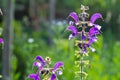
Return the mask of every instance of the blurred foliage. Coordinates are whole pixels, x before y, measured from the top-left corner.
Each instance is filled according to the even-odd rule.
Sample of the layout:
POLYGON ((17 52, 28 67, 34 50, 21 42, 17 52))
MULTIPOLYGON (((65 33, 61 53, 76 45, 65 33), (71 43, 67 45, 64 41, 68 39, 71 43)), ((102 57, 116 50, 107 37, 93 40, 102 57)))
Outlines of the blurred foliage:
MULTIPOLYGON (((46 21, 40 24, 40 28, 36 31, 33 31, 33 30, 29 24, 22 19, 14 21, 14 45, 12 59, 12 70, 13 80, 24 80, 27 78, 28 74, 32 73, 32 64, 36 55, 40 55, 44 57, 48 56, 51 57, 52 61, 52 65, 53 64, 58 61, 63 61, 65 65, 63 73, 63 75, 59 77, 59 80, 79 80, 79 78, 75 78, 75 76, 74 72, 76 68, 75 69, 74 62, 74 38, 71 42, 67 39, 69 31, 64 31, 67 27, 67 23, 65 20, 70 12, 75 11, 80 12, 80 8, 81 4, 90 6, 89 14, 92 15, 92 14, 97 12, 102 13, 104 20, 104 22, 103 22, 99 20, 96 22, 99 23, 102 27, 102 32, 103 38, 100 34, 99 41, 93 45, 96 49, 96 53, 90 53, 89 55, 90 63, 90 67, 88 71, 89 76, 88 74, 87 80, 120 80, 120 67, 119 63, 120 57, 119 52, 120 54, 120 34, 119 36, 120 26, 120 0, 56 0, 56 16, 57 20, 51 25, 46 21), (56 21, 62 19, 63 21, 56 21), (52 44, 49 43, 52 42, 52 44)), ((25 8, 28 8, 29 0, 16 0, 16 6, 20 4, 25 6, 25 8)), ((48 3, 48 1, 46 0, 38 0, 40 4, 48 3)), ((27 17, 26 14, 22 16, 29 18, 27 13, 27 17)), ((2 64, 1 64, 0 65, 0 75, 1 73, 1 68, 2 64)), ((0 58, 2 50, 0 47, 0 58)), ((18 16, 21 14, 16 14, 14 15, 18 16)), ((0 23, 0 27, 4 26, 0 23)), ((0 0, 0 4, 3 5, 1 1, 0 0)), ((1 60, 0 59, 0 64, 1 62, 1 60)), ((24 9, 27 10, 29 9, 24 9)))
MULTIPOLYGON (((51 63, 53 64, 57 61, 63 61, 65 65, 63 73, 63 75, 58 78, 61 80, 77 80, 80 78, 75 78, 75 76, 74 72, 76 69, 74 65, 74 39, 71 41, 70 42, 67 38, 68 35, 66 34, 70 31, 64 31, 67 26, 66 24, 62 24, 65 22, 54 22, 57 24, 52 25, 52 34, 53 34, 52 38, 53 44, 51 45, 47 43, 46 37, 49 36, 49 33, 44 31, 38 32, 30 32, 32 33, 25 32, 22 30, 20 22, 16 22, 16 20, 14 23, 16 27, 14 29, 16 35, 15 36, 14 43, 14 47, 13 62, 13 71, 14 71, 13 75, 14 80, 21 80, 27 78, 27 75, 31 73, 32 73, 32 62, 34 61, 34 57, 37 55, 40 55, 44 57, 48 56, 51 57, 53 62, 51 63), (33 42, 28 41, 33 38, 33 42)), ((120 78, 120 74, 119 67, 120 67, 119 63, 120 55, 119 57, 120 49, 119 51, 120 43, 120 42, 115 42, 115 40, 111 37, 105 38, 100 35, 99 40, 98 42, 93 45, 96 49, 96 52, 94 53, 90 53, 89 55, 90 63, 90 67, 88 71, 89 76, 88 74, 87 80, 109 80, 119 80, 120 78), (107 41, 109 42, 104 42, 107 41)), ((112 33, 109 31, 108 31, 105 36, 109 36, 110 34, 112 37, 112 33)))

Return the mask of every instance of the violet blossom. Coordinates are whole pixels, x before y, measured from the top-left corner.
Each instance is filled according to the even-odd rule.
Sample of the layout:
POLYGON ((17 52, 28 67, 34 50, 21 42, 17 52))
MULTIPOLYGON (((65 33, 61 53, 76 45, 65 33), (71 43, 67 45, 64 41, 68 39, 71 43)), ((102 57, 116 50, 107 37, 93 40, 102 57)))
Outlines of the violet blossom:
POLYGON ((83 15, 85 16, 86 14, 87 13, 83 14, 82 14, 81 18, 80 16, 78 17, 77 13, 73 12, 72 11, 69 15, 69 17, 73 18, 74 21, 70 21, 69 24, 68 28, 66 29, 72 32, 69 36, 69 40, 72 39, 72 38, 77 36, 78 38, 80 36, 82 41, 87 41, 87 43, 78 43, 79 48, 81 49, 83 53, 87 53, 87 48, 90 48, 91 51, 95 51, 95 49, 91 47, 92 44, 97 41, 98 37, 97 39, 97 35, 101 34, 100 33, 101 26, 97 24, 95 24, 95 22, 96 20, 101 18, 102 19, 103 19, 101 14, 100 13, 96 13, 91 16, 90 21, 87 22, 87 26, 86 25, 84 22, 86 21, 79 20, 79 18, 83 19, 84 18, 83 15), (87 32, 86 33, 85 28, 86 28, 89 27, 90 27, 89 31, 87 32), (82 31, 78 31, 79 28, 82 28, 82 31), (79 26, 83 25, 82 26, 82 27, 79 26), (74 23, 74 27, 73 25, 74 23), (85 25, 86 27, 84 27, 85 25))
MULTIPOLYGON (((54 66, 53 70, 52 71, 52 75, 50 80, 55 80, 57 78, 56 74, 58 69, 61 69, 59 68, 64 66, 63 62, 57 62, 54 66)), ((62 72, 61 71, 59 72, 58 70, 58 75, 61 75, 62 72)))
POLYGON ((68 17, 72 17, 74 20, 76 25, 77 23, 78 25, 79 18, 77 14, 78 13, 72 12, 71 12, 68 17))
POLYGON ((78 36, 78 32, 75 26, 71 25, 69 27, 68 25, 68 30, 73 32, 72 33, 72 34, 69 35, 69 40, 76 36, 78 36))
POLYGON ((31 74, 27 77, 35 80, 41 80, 39 76, 41 75, 38 74, 31 74))
POLYGON ((35 60, 38 60, 38 61, 36 61, 33 63, 33 66, 36 66, 38 68, 39 72, 36 73, 36 74, 34 74, 33 73, 29 75, 28 78, 30 78, 35 80, 40 80, 40 77, 39 76, 40 76, 40 74, 44 66, 45 66, 45 62, 44 59, 41 56, 36 56, 35 60), (38 62, 39 61, 39 62, 38 62))
POLYGON ((41 80, 40 77, 40 76, 44 74, 43 72, 46 71, 48 71, 47 75, 48 73, 50 77, 49 80, 55 80, 57 78, 57 74, 60 75, 62 74, 61 67, 65 66, 64 65, 63 62, 58 62, 53 66, 55 67, 51 68, 47 67, 48 63, 49 65, 50 59, 48 59, 48 56, 46 60, 45 60, 40 56, 36 56, 35 60, 38 60, 34 62, 33 61, 33 66, 38 68, 38 69, 37 73, 33 73, 28 75, 28 79, 29 78, 36 80, 41 80), (49 61, 46 61, 47 60, 49 61))
POLYGON ((47 65, 46 64, 44 59, 40 56, 36 56, 35 60, 38 60, 41 64, 43 66, 47 65))

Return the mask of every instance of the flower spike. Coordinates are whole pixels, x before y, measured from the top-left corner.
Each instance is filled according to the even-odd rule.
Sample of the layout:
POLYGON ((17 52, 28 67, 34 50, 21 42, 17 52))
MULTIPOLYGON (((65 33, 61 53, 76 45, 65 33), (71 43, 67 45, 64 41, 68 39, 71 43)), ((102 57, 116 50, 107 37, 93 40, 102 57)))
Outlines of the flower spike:
POLYGON ((86 79, 86 75, 84 74, 80 74, 82 73, 86 73, 82 70, 84 70, 84 68, 82 68, 88 66, 89 62, 89 60, 88 60, 86 65, 86 61, 85 61, 87 56, 89 56, 88 54, 91 50, 91 52, 95 52, 95 48, 92 47, 92 44, 96 42, 98 39, 97 35, 99 35, 100 34, 101 26, 97 24, 95 24, 95 21, 98 19, 102 19, 103 21, 103 18, 101 14, 100 13, 96 13, 91 16, 90 20, 88 20, 89 18, 89 14, 85 11, 89 9, 89 7, 87 6, 81 5, 81 13, 77 15, 75 12, 72 12, 68 15, 74 19, 74 21, 69 21, 69 25, 67 29, 68 30, 72 32, 69 36, 69 40, 73 38, 74 36, 75 38, 75 45, 74 43, 75 49, 75 55, 77 58, 78 59, 74 62, 78 62, 79 63, 75 66, 79 68, 79 71, 77 71, 76 78, 79 74, 80 76, 80 80, 84 80, 86 79))
POLYGON ((49 67, 50 65, 49 61, 51 61, 51 58, 47 57, 46 57, 44 62, 44 59, 40 56, 36 56, 36 58, 34 59, 39 60, 34 62, 33 61, 33 66, 37 67, 37 72, 35 73, 29 74, 27 78, 30 78, 36 80, 56 80, 57 76, 58 75, 62 75, 62 68, 59 68, 64 66, 63 62, 60 61, 55 64, 53 68, 49 67))

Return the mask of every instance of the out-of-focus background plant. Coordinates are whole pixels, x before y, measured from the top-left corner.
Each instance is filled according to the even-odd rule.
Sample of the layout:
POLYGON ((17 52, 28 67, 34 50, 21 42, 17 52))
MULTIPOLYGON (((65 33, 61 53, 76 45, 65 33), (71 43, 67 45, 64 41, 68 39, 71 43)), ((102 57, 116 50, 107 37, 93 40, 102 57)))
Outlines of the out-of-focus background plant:
MULTIPOLYGON (((104 19, 104 22, 97 20, 96 24, 97 23, 101 24, 102 28, 102 33, 100 37, 98 42, 94 44, 95 49, 96 47, 96 52, 92 53, 89 54, 90 64, 91 64, 88 73, 89 74, 87 80, 119 80, 120 78, 120 66, 119 62, 120 58, 120 33, 119 35, 120 29, 120 0, 11 0, 14 5, 13 8, 14 8, 13 13, 14 13, 13 28, 13 35, 10 36, 14 37, 13 42, 12 55, 10 56, 11 60, 11 66, 12 66, 11 70, 12 80, 25 80, 28 75, 28 74, 32 73, 32 65, 34 58, 36 55, 40 55, 44 57, 49 56, 53 60, 52 64, 53 64, 58 61, 60 61, 64 62, 65 67, 64 68, 63 75, 59 76, 59 80, 79 80, 79 78, 75 78, 74 70, 76 69, 74 65, 74 40, 70 41, 68 41, 68 36, 69 31, 65 31, 68 25, 67 18, 69 13, 73 11, 80 12, 80 8, 81 4, 89 6, 90 10, 87 12, 91 15, 94 13, 98 12, 102 14, 104 19)), ((1 64, 6 64, 2 60, 2 48, 0 48, 0 76, 2 73, 3 65, 1 64)), ((5 11, 6 13, 6 9, 4 4, 7 3, 7 0, 0 0, 0 6, 4 14, 5 11)), ((5 15, 1 16, 0 14, 0 30, 4 29, 5 24, 4 21, 4 17, 5 15)), ((3 36, 0 33, 0 37, 6 37, 4 36, 3 36)))

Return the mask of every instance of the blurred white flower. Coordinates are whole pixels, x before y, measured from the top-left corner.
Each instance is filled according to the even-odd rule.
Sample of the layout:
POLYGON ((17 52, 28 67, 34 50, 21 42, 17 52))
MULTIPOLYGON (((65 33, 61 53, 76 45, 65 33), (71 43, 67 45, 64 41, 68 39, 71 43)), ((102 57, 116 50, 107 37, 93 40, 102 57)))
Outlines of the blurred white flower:
POLYGON ((29 43, 33 43, 34 41, 34 39, 33 38, 29 38, 28 41, 29 43))

